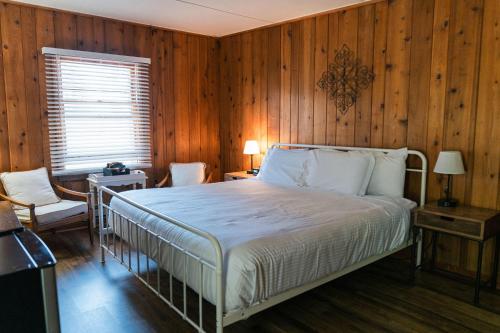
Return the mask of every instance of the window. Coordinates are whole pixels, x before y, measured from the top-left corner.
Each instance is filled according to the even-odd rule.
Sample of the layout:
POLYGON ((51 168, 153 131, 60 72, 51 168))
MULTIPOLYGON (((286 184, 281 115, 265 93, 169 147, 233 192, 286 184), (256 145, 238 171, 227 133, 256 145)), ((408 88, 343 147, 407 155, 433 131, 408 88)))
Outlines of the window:
POLYGON ((149 80, 149 67, 150 59, 52 48, 43 48, 46 66, 46 86, 48 109, 48 125, 52 171, 54 175, 74 174, 99 171, 109 162, 119 161, 132 168, 151 168, 149 80))

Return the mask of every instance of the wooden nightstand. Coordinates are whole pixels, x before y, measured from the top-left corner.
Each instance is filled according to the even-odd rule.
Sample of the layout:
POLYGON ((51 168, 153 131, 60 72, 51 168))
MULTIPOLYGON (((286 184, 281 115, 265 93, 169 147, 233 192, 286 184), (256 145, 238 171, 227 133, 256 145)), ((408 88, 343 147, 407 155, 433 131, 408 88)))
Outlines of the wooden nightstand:
POLYGON ((256 177, 255 175, 251 174, 249 174, 245 171, 236 171, 238 172, 234 172, 226 173, 224 175, 224 181, 228 181, 244 179, 251 179, 256 177))
MULTIPOLYGON (((495 210, 474 207, 460 206, 452 208, 450 207, 440 207, 434 202, 416 210, 414 217, 414 238, 418 233, 419 229, 425 229, 432 232, 431 271, 434 267, 437 247, 437 236, 439 232, 464 238, 478 242, 479 252, 478 250, 477 268, 475 282, 474 304, 479 305, 479 296, 481 277, 481 270, 484 242, 490 238, 496 237, 496 242, 492 275, 491 282, 492 288, 496 287, 498 268, 498 261, 500 245, 500 212, 495 210)), ((417 251, 415 245, 413 251, 417 251)))

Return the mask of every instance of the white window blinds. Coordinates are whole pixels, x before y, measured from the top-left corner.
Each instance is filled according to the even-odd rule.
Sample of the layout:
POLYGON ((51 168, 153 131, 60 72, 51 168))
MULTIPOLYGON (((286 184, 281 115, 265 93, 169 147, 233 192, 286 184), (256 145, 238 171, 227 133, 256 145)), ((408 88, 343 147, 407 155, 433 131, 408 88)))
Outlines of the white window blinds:
POLYGON ((99 171, 109 162, 119 161, 132 168, 151 168, 149 78, 149 69, 150 59, 52 48, 43 48, 46 66, 46 88, 48 108, 48 125, 52 171, 54 175, 85 173, 99 171))

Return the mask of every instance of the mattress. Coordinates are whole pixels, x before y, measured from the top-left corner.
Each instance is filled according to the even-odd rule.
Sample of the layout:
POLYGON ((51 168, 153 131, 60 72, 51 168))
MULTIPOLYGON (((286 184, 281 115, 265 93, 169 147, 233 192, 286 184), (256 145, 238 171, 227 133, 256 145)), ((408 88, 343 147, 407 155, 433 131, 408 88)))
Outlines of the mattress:
MULTIPOLYGON (((224 264, 223 277, 225 284, 225 312, 246 308, 263 300, 291 289, 314 281, 368 258, 397 248, 409 240, 410 210, 417 205, 408 199, 376 196, 357 197, 297 187, 286 187, 272 184, 256 179, 172 188, 134 190, 120 193, 125 197, 158 212, 210 233, 218 239, 222 248, 224 264)), ((211 263, 215 264, 215 254, 209 241, 195 235, 114 198, 109 205, 118 212, 211 263)), ((160 265, 179 279, 183 278, 185 261, 179 252, 164 246, 161 251, 160 265)), ((203 297, 215 304, 215 272, 204 268, 203 287, 203 297)), ((191 259, 187 264, 187 284, 196 291, 200 290, 199 265, 191 259)), ((157 249, 154 245, 150 250, 151 256, 157 260, 157 249)), ((144 232, 140 237, 140 248, 145 251, 144 232)), ((115 224, 115 233, 120 234, 119 223, 115 224)), ((125 226, 122 233, 127 234, 125 226)))

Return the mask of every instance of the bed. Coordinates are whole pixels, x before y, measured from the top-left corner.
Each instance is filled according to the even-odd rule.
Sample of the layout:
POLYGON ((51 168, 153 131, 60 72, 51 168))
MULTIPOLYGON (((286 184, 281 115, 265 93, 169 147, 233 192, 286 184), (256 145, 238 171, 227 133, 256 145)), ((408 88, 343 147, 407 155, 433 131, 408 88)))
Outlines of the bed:
MULTIPOLYGON (((136 267, 136 276, 199 331, 203 331, 202 298, 216 306, 216 326, 219 333, 226 326, 285 300, 411 245, 411 212, 418 204, 408 199, 369 195, 361 197, 301 187, 288 187, 253 179, 178 188, 148 189, 116 193, 106 188, 100 188, 99 196, 102 260, 107 251, 120 260, 133 271, 130 254, 127 261, 123 259, 123 244, 120 252, 109 244, 109 234, 122 240, 147 257, 146 278, 140 274, 139 258, 136 267), (175 305, 171 297, 164 297, 160 291, 159 274, 160 268, 170 273, 176 279, 182 282, 184 298, 188 287, 199 295, 199 318, 195 320, 187 316, 186 299, 181 307, 175 305), (155 262, 158 271, 156 283, 149 281, 149 261, 155 262), (102 202, 103 191, 113 196, 108 206, 102 202), (107 226, 109 232, 106 237, 103 229, 107 226), (108 218, 104 226, 104 216, 108 218)), ((422 153, 409 151, 423 160, 421 169, 408 169, 422 174, 420 205, 424 203, 426 162, 422 153)), ((334 149, 351 150, 364 148, 299 145, 288 145, 309 149, 334 149)), ((392 150, 376 150, 386 152, 392 150)))

